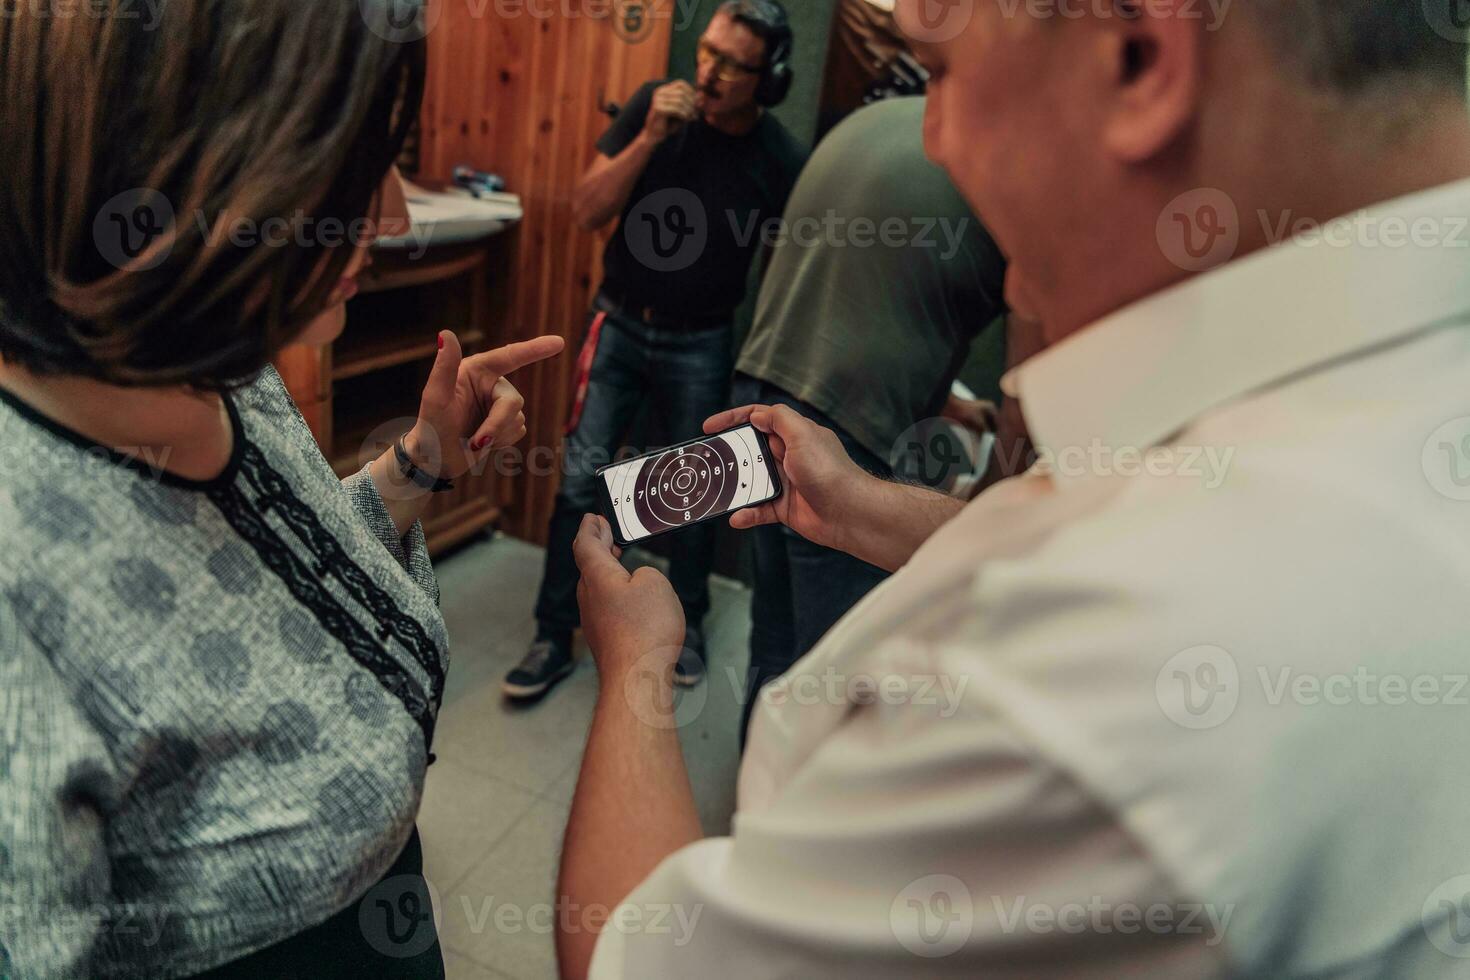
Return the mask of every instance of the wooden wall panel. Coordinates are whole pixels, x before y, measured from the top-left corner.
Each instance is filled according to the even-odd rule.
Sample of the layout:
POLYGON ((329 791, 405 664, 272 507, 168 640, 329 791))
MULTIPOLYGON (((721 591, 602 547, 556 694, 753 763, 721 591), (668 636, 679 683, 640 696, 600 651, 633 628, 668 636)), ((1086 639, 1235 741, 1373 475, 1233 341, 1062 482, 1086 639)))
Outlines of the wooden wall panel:
POLYGON ((542 473, 525 473, 505 483, 503 529, 517 536, 542 543, 557 484, 560 453, 561 432, 572 400, 575 361, 583 339, 587 308, 599 276, 604 237, 579 231, 571 218, 571 195, 578 177, 595 154, 594 141, 608 124, 598 98, 622 103, 643 83, 666 73, 672 16, 655 16, 650 34, 633 44, 614 30, 614 0, 527 0, 522 4, 469 0, 435 0, 443 9, 430 38, 430 72, 422 123, 421 177, 446 179, 459 162, 500 174, 522 199, 526 216, 518 228, 493 242, 491 268, 492 345, 551 332, 567 338, 567 352, 555 362, 526 371, 515 380, 527 398, 528 436, 520 448, 539 457, 542 473))

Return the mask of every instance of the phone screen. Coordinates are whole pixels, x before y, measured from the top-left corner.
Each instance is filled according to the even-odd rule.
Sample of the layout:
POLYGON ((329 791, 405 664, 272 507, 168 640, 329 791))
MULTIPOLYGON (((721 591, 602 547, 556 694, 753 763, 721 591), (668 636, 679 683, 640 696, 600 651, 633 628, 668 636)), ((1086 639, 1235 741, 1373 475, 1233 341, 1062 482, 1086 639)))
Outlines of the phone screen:
POLYGON ((611 519, 620 542, 631 543, 775 499, 782 491, 761 432, 747 424, 726 432, 608 466, 598 472, 607 492, 603 503, 611 503, 611 519))

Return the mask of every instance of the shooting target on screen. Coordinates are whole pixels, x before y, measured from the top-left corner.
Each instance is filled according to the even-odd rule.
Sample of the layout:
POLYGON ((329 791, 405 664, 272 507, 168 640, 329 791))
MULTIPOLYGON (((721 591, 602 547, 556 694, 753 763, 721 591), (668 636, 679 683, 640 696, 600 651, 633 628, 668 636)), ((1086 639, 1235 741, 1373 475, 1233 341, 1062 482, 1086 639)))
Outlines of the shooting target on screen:
POLYGON ((676 528, 687 526, 771 499, 775 494, 764 453, 753 429, 745 427, 614 466, 603 473, 624 540, 634 541, 676 528))

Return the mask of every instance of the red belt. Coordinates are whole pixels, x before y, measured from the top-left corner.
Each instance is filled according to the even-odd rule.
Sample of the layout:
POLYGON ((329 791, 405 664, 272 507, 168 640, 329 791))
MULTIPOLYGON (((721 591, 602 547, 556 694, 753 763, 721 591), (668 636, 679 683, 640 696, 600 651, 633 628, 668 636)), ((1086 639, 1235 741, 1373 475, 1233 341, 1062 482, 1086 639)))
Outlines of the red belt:
POLYGON ((602 328, 607 316, 607 312, 598 312, 589 328, 588 333, 577 362, 577 370, 575 394, 571 415, 564 433, 570 435, 578 427, 585 405, 591 373, 602 328))

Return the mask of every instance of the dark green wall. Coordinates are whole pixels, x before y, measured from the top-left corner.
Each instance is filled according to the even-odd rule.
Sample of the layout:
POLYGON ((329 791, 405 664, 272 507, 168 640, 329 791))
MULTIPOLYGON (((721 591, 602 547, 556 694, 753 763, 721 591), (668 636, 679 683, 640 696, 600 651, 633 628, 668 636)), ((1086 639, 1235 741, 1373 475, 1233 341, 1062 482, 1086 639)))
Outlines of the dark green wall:
MULTIPOLYGON (((797 77, 791 95, 784 104, 775 110, 777 117, 801 140, 809 145, 815 131, 819 97, 835 0, 784 0, 795 36, 793 63, 797 77)), ((670 76, 693 79, 695 71, 695 55, 698 39, 722 0, 676 0, 670 63, 670 76)))

